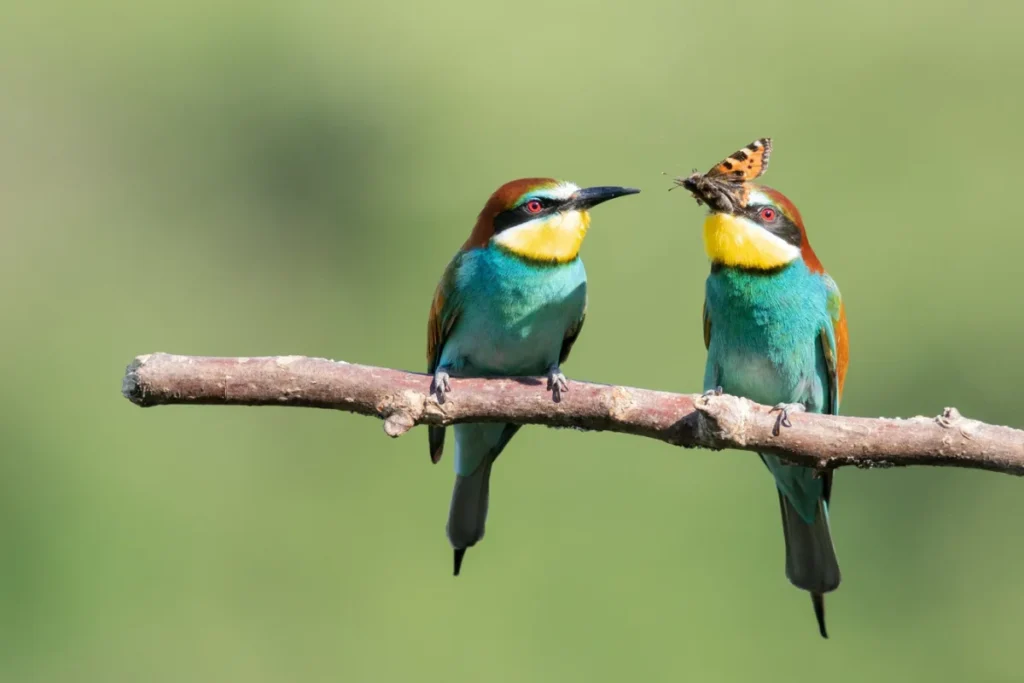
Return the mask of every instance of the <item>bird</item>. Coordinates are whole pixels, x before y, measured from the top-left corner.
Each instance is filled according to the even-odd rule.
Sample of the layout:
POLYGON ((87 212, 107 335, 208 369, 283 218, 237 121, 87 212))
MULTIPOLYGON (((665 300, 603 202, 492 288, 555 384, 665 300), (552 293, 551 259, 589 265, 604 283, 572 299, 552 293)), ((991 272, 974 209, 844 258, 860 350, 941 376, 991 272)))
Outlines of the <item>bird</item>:
MULTIPOLYGON (((849 342, 845 307, 838 287, 812 249, 801 214, 791 200, 774 188, 753 183, 767 168, 772 148, 770 138, 761 138, 726 158, 706 173, 675 180, 710 210, 703 224, 704 246, 712 265, 704 287, 703 332, 707 355, 704 379, 705 395, 727 393, 772 406, 777 415, 773 433, 792 426, 790 415, 798 411, 838 414, 849 360, 849 342)), ((823 595, 838 588, 841 576, 828 520, 833 472, 787 464, 772 454, 758 454, 776 480, 785 544, 785 573, 791 583, 810 593, 821 637, 828 638, 823 595)))
MULTIPOLYGON (((540 177, 516 179, 501 186, 486 200, 469 237, 448 264, 434 293, 428 320, 427 349, 428 374, 432 375, 431 394, 442 404, 451 391, 450 377, 547 376, 547 388, 556 402, 570 387, 561 369, 583 327, 587 308, 587 276, 579 252, 590 225, 590 208, 612 199, 640 192, 637 188, 602 186, 583 188, 566 181, 540 177)), ((497 423, 473 423, 453 425, 455 478, 446 531, 454 553, 454 575, 458 577, 466 550, 483 539, 488 509, 490 476, 494 462, 518 430, 520 425, 497 423)), ((442 459, 446 428, 432 425, 428 429, 430 459, 436 464, 442 459)))

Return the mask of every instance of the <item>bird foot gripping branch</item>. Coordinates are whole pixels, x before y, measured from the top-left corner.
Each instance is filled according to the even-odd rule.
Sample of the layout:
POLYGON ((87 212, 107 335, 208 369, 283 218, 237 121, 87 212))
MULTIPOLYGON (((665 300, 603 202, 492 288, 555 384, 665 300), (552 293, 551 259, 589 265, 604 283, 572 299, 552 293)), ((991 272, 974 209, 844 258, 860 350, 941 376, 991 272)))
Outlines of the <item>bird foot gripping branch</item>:
POLYGON ((445 395, 451 391, 450 380, 450 376, 446 368, 438 368, 434 373, 430 390, 432 395, 436 397, 437 402, 443 404, 445 400, 445 395))
POLYGON ((547 374, 547 390, 552 392, 552 400, 557 403, 561 401, 561 396, 563 392, 569 391, 569 384, 567 378, 561 371, 558 365, 556 364, 550 367, 547 374))
POLYGON ((801 403, 791 403, 779 402, 772 409, 772 413, 778 413, 778 417, 773 430, 773 436, 779 436, 783 427, 791 429, 792 425, 790 418, 790 413, 806 412, 806 407, 801 403))

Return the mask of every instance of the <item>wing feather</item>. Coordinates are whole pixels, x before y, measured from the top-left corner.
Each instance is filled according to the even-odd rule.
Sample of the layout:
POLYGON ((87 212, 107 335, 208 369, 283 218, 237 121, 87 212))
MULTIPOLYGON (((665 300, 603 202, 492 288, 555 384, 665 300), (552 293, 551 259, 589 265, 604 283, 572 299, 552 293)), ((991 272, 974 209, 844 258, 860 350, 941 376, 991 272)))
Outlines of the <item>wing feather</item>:
MULTIPOLYGON (((435 291, 430 310, 427 328, 427 372, 432 375, 437 369, 446 343, 461 313, 461 307, 456 286, 456 277, 464 252, 460 251, 447 266, 435 291)), ((442 458, 445 435, 445 427, 429 426, 428 431, 429 450, 432 463, 436 464, 442 458)))
POLYGON ((585 301, 583 310, 578 320, 566 332, 561 348, 559 358, 559 364, 565 363, 574 344, 579 336, 586 318, 587 306, 585 301))
POLYGON ((709 349, 711 338, 711 322, 706 299, 702 308, 703 330, 704 341, 706 349, 709 349))
POLYGON ((823 274, 827 290, 827 307, 830 317, 829 322, 820 330, 820 340, 828 371, 828 404, 826 412, 830 414, 838 414, 848 362, 848 336, 845 309, 838 286, 830 276, 823 274))

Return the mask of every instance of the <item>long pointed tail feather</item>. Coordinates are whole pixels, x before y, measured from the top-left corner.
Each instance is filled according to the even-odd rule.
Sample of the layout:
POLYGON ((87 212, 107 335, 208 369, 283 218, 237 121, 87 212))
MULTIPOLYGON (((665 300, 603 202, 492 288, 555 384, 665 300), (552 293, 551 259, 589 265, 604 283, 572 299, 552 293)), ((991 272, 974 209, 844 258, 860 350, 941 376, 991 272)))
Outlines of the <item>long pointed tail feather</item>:
POLYGON ((814 522, 810 524, 803 520, 785 496, 779 491, 780 504, 786 549, 786 576, 794 585, 811 593, 814 610, 822 637, 828 638, 825 621, 824 594, 836 589, 840 585, 841 576, 829 528, 827 506, 824 500, 819 500, 814 522))
POLYGON ((825 614, 824 595, 817 593, 811 593, 812 603, 819 628, 819 632, 822 637, 827 639, 828 637, 825 619, 825 614))
MULTIPOLYGON (((454 551, 454 576, 459 575, 466 550, 481 540, 484 536, 489 500, 489 482, 493 463, 519 429, 521 425, 505 424, 494 443, 473 472, 468 476, 457 475, 452 495, 447 528, 447 534, 454 551)), ((456 458, 458 461, 460 444, 457 437, 456 444, 456 458)))
POLYGON ((466 549, 473 546, 484 537, 489 495, 489 481, 494 458, 488 455, 470 476, 457 475, 453 491, 446 531, 450 542, 454 550, 454 575, 458 576, 466 549))

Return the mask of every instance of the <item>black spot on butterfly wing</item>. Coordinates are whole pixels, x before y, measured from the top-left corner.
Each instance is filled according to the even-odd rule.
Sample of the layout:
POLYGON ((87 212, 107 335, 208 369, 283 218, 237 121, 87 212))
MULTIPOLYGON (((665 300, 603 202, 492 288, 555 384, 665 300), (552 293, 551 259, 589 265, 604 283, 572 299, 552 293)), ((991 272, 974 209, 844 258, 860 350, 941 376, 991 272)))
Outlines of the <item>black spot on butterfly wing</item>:
POLYGON ((763 148, 761 163, 762 165, 762 173, 767 169, 772 149, 772 143, 771 138, 764 138, 754 143, 747 147, 754 153, 763 148))

